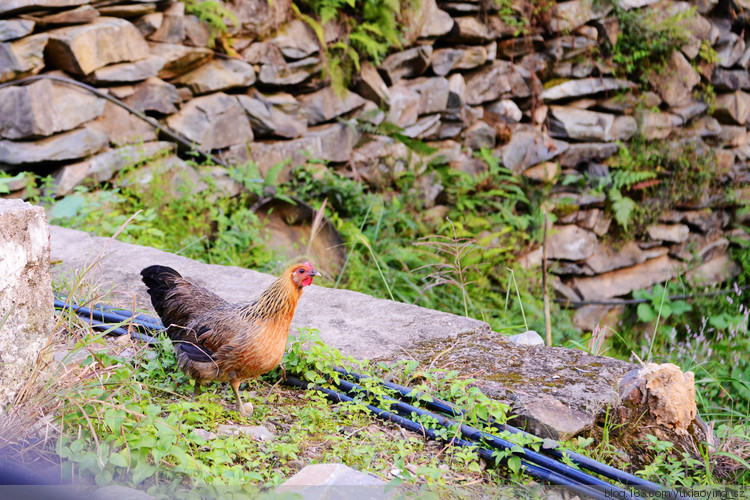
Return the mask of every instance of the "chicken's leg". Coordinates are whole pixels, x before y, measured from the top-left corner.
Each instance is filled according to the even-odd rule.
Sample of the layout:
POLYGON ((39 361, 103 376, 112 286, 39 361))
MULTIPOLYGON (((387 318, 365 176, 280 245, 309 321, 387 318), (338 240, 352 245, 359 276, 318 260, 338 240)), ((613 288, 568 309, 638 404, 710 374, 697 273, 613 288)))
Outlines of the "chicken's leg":
POLYGON ((251 416, 253 412, 253 405, 250 403, 243 403, 239 393, 239 387, 241 380, 237 379, 233 379, 230 383, 235 395, 237 402, 238 407, 238 411, 240 415, 247 418, 251 416))

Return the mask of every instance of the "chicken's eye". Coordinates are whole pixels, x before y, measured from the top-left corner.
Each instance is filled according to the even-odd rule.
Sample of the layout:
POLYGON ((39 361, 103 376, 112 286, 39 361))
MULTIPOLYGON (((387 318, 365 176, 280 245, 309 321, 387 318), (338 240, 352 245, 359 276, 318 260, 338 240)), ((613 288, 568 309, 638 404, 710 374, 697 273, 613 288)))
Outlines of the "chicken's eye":
POLYGON ((299 269, 298 272, 299 274, 303 274, 304 273, 304 269, 299 269))

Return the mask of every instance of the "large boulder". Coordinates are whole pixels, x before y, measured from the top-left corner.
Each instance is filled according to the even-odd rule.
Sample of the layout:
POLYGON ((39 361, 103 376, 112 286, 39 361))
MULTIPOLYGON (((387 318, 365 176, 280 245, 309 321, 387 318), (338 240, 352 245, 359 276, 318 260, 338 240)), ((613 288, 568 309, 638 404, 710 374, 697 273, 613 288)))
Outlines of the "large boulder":
POLYGON ((256 79, 255 71, 251 65, 243 61, 235 59, 215 59, 173 80, 172 83, 179 85, 184 85, 191 89, 194 95, 199 95, 241 87, 248 87, 254 84, 256 79))

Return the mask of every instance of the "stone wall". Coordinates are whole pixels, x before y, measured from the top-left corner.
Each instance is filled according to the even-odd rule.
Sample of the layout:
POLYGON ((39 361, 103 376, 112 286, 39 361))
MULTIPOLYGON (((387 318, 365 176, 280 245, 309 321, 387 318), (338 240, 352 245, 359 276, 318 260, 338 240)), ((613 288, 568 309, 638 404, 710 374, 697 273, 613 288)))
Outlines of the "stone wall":
MULTIPOLYGON (((620 9, 652 9, 657 17, 696 9, 681 21, 689 37, 683 47, 673 53, 664 73, 650 76, 650 91, 640 91, 635 83, 618 78, 610 60, 588 57, 605 40, 615 41, 620 30, 608 1, 572 0, 551 5, 546 22, 521 37, 494 12, 493 2, 423 0, 409 35, 415 42, 388 56, 377 69, 365 62, 349 91, 338 95, 321 75, 322 56, 316 35, 304 22, 293 18, 289 1, 235 0, 225 3, 242 25, 233 28, 233 58, 209 50, 209 28, 174 1, 9 0, 0 5, 0 83, 38 74, 67 76, 95 86, 231 162, 256 161, 262 174, 285 157, 293 159, 281 175, 310 156, 350 171, 374 186, 387 185, 404 163, 390 160, 408 155, 404 145, 382 136, 368 135, 358 123, 389 121, 401 127, 407 136, 430 142, 451 167, 471 174, 485 168, 472 154, 485 146, 494 149, 504 165, 518 175, 552 184, 551 209, 564 200, 575 209, 561 212, 551 234, 549 257, 557 262, 553 284, 560 295, 574 301, 618 297, 660 281, 691 263, 690 277, 710 284, 730 278, 739 268, 726 257, 731 237, 748 237, 736 227, 737 205, 750 197, 747 130, 750 117, 750 47, 746 47, 744 26, 750 16, 748 2, 619 0, 620 9), (661 140, 668 150, 685 141, 716 165, 726 196, 672 207, 642 240, 612 247, 602 241, 614 225, 602 198, 560 181, 565 178, 606 176, 619 145, 636 136, 661 140), (712 104, 696 98, 696 88, 710 84, 718 92, 712 104), (696 56, 708 46, 716 51, 716 62, 698 64, 696 56)), ((160 141, 159 131, 108 101, 58 82, 44 80, 0 89, 0 168, 7 171, 30 170, 55 174, 57 196, 68 194, 79 184, 117 180, 117 171, 135 160, 165 150, 167 158, 145 166, 144 177, 169 172, 180 178, 201 179, 195 168, 181 159, 173 143, 160 141)), ((442 188, 434 172, 421 169, 427 208, 437 205, 442 188)), ((608 307, 586 306, 576 318, 587 329, 608 312, 608 307)), ((522 266, 539 265, 541 249, 520 256, 522 266)), ((24 197, 24 183, 11 184, 12 197, 24 197)), ((330 42, 341 36, 332 24, 324 31, 330 42)), ((225 170, 211 170, 213 178, 228 180, 225 170)))

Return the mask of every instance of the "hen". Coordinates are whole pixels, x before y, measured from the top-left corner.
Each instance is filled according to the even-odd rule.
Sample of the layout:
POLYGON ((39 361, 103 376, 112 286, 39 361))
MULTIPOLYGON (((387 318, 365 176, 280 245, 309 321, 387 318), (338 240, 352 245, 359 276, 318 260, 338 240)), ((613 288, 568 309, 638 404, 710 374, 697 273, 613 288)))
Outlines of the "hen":
POLYGON ((184 278, 174 269, 163 266, 150 266, 141 271, 142 280, 146 284, 154 308, 162 320, 172 341, 180 368, 196 381, 196 395, 202 383, 209 381, 229 381, 236 397, 239 413, 246 418, 252 414, 252 403, 243 404, 239 392, 240 383, 265 373, 278 366, 283 356, 293 316, 304 287, 312 284, 313 278, 320 275, 309 261, 290 267, 255 300, 244 304, 231 304, 189 278, 184 278))

